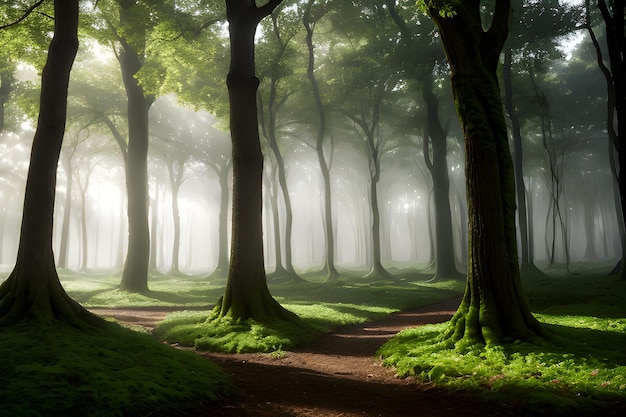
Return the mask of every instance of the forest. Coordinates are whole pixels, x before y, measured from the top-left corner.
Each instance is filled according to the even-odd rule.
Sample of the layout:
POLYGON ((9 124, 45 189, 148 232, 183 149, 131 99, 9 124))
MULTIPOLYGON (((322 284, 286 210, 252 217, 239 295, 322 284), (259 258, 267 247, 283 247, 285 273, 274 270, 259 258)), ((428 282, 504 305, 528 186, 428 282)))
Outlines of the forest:
POLYGON ((626 412, 626 225, 626 53, 625 0, 15 0, 0 3, 0 371, 0 416, 414 416, 417 408, 427 416, 485 416, 621 415, 626 412))

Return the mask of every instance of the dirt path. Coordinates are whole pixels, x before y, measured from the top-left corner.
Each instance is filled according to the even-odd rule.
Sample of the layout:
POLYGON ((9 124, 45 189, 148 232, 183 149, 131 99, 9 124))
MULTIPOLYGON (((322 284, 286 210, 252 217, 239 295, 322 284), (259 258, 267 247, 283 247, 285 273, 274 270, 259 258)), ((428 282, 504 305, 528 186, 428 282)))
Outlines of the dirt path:
MULTIPOLYGON (((302 350, 286 352, 280 356, 265 354, 230 354, 200 353, 217 364, 233 377, 243 394, 235 401, 221 405, 219 409, 198 410, 194 416, 250 417, 405 417, 500 416, 517 415, 513 410, 496 405, 486 405, 459 393, 451 394, 428 385, 395 378, 393 370, 382 367, 375 355, 378 348, 389 338, 401 330, 419 325, 442 322, 449 319, 456 309, 460 299, 453 299, 421 308, 394 314, 377 321, 360 325, 346 326, 324 336, 317 343, 302 350)), ((166 310, 99 310, 92 310, 99 314, 115 317, 120 321, 151 328, 167 314, 166 310)))

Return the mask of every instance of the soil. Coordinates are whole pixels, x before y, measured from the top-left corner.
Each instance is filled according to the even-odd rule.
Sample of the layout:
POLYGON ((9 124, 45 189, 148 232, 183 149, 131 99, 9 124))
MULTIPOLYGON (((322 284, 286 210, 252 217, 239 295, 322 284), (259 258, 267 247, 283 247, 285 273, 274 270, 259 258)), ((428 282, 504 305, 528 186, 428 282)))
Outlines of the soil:
MULTIPOLYGON (((512 416, 519 415, 515 407, 483 402, 464 393, 446 391, 414 380, 396 378, 393 370, 382 366, 376 355, 377 349, 389 338, 401 330, 425 324, 442 322, 450 319, 461 299, 457 298, 423 307, 390 315, 380 320, 360 325, 345 326, 325 335, 316 343, 303 349, 277 354, 225 354, 197 352, 218 365, 231 376, 243 393, 237 398, 226 401, 218 406, 211 406, 183 416, 260 417, 393 417, 512 416)), ((173 309, 92 309, 94 313, 115 318, 121 322, 151 329, 173 309)))

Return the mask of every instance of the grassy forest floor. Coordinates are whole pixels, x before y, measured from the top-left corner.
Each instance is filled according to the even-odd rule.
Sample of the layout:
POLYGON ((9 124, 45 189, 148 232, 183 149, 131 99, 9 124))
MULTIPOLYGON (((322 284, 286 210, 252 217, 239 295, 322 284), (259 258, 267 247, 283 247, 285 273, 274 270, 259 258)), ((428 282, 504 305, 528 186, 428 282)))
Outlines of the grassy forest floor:
MULTIPOLYGON (((576 341, 577 345, 557 354, 538 351, 523 355, 502 353, 478 356, 480 372, 460 370, 461 356, 453 360, 420 354, 431 358, 430 371, 424 372, 424 362, 395 363, 392 369, 382 367, 376 350, 390 337, 407 327, 444 321, 452 314, 463 288, 462 282, 425 283, 425 276, 405 273, 392 283, 346 275, 336 282, 293 284, 270 278, 272 294, 319 331, 316 340, 304 347, 275 350, 271 353, 226 354, 201 352, 230 375, 243 394, 236 397, 223 374, 216 372, 210 390, 214 395, 197 396, 197 392, 187 392, 187 400, 180 400, 156 385, 135 382, 152 378, 132 371, 131 358, 117 371, 127 379, 119 391, 92 383, 92 377, 103 381, 111 364, 98 358, 98 348, 61 332, 55 337, 20 336, 22 355, 11 359, 20 365, 19 379, 6 380, 15 369, 1 369, 1 386, 17 385, 16 390, 0 389, 0 416, 13 403, 12 416, 60 415, 27 409, 29 400, 41 405, 41 398, 24 396, 30 390, 45 392, 45 401, 60 401, 64 404, 92 404, 92 410, 79 415, 108 416, 114 410, 125 410, 124 415, 148 415, 147 411, 168 416, 315 416, 336 417, 369 416, 536 415, 626 415, 626 387, 620 382, 625 374, 623 348, 626 344, 626 284, 593 269, 580 268, 575 274, 552 273, 558 276, 525 278, 524 284, 534 312, 556 332, 576 341), (71 352, 93 373, 82 375, 75 366, 70 378, 51 352, 66 351, 73 342, 80 348, 71 352), (509 359, 527 358, 537 370, 529 374, 509 359), (142 405, 140 396, 129 398, 128 392, 137 392, 137 384, 149 394, 142 405), (91 360, 103 362, 96 372, 83 353, 93 349, 91 360), (67 397, 64 391, 79 391, 83 397, 67 397), (34 368, 48 366, 44 373, 33 373, 34 368), (188 408, 176 407, 179 400, 188 408), (409 378, 397 379, 396 372, 409 378), (38 383, 27 376, 37 375, 38 383), (44 343, 47 349, 34 349, 44 343), (166 402, 153 402, 161 396, 166 402), (222 398, 218 406, 210 405, 222 398)), ((63 284, 71 295, 92 310, 116 318, 136 331, 144 340, 153 339, 147 334, 165 315, 169 324, 206 317, 213 301, 219 299, 225 280, 205 277, 153 275, 150 282, 151 292, 145 295, 131 295, 115 290, 119 277, 102 274, 61 273, 63 284), (169 315, 177 309, 189 312, 169 315)), ((419 334, 405 333, 395 339, 403 341, 404 358, 414 357, 421 347, 419 334)), ((168 365, 154 372, 171 373, 174 366, 182 379, 197 363, 168 365)), ((128 340, 117 348, 124 353, 140 350, 144 359, 154 354, 128 340)), ((7 344, 17 346, 6 332, 0 339, 0 350, 6 358, 7 344)), ((422 334, 431 337, 439 328, 426 325, 422 334)), ((207 388, 206 381, 194 381, 195 386, 207 388)))

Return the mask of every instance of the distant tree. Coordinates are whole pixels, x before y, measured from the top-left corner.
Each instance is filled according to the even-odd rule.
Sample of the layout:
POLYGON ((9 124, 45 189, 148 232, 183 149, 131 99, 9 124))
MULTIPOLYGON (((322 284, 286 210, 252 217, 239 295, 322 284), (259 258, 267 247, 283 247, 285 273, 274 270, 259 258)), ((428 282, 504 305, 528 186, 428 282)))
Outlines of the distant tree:
MULTIPOLYGON (((522 273, 539 272, 534 264, 529 241, 530 232, 528 219, 529 213, 526 201, 526 186, 524 182, 523 159, 522 122, 520 110, 529 95, 520 93, 530 88, 526 84, 520 87, 514 84, 528 72, 528 66, 547 67, 546 63, 554 59, 562 58, 562 53, 558 48, 560 39, 575 29, 576 20, 570 9, 556 0, 537 2, 528 2, 524 0, 515 0, 513 6, 516 18, 504 48, 504 59, 502 71, 504 106, 511 125, 517 199, 517 219, 519 227, 520 249, 520 261, 522 273)), ((543 108, 533 103, 534 108, 543 108)))
POLYGON ((320 90, 318 81, 315 75, 315 51, 313 39, 316 25, 318 22, 328 11, 325 4, 321 5, 319 9, 314 9, 315 0, 306 0, 302 14, 302 22, 306 31, 306 43, 308 51, 308 56, 307 77, 310 83, 318 114, 319 120, 315 146, 323 181, 324 201, 323 206, 324 222, 326 237, 325 241, 326 247, 325 269, 329 280, 334 280, 339 276, 335 265, 335 237, 333 221, 332 202, 332 192, 330 174, 330 167, 325 155, 325 141, 327 126, 327 111, 320 90))
POLYGON ((78 46, 78 19, 79 9, 78 0, 54 0, 54 33, 49 49, 48 57, 42 75, 39 117, 33 143, 27 181, 19 246, 15 268, 0 288, 0 324, 5 325, 29 318, 45 320, 57 319, 64 320, 75 326, 83 328, 100 320, 67 295, 60 283, 55 266, 52 244, 56 174, 65 128, 69 77, 78 46))
POLYGON ((406 77, 414 79, 420 85, 422 98, 426 108, 426 114, 424 122, 423 155, 428 170, 432 178, 433 186, 435 229, 435 243, 434 247, 436 268, 434 280, 463 277, 456 269, 450 200, 450 182, 447 159, 448 149, 448 134, 442 123, 440 115, 440 94, 435 87, 436 69, 442 59, 441 52, 434 51, 430 35, 432 28, 421 22, 410 24, 401 16, 400 10, 395 0, 386 0, 387 9, 391 17, 400 31, 405 53, 413 58, 402 62, 406 77), (421 59, 415 59, 418 54, 421 59))
MULTIPOLYGON (((626 0, 616 0, 610 1, 598 0, 597 4, 604 22, 609 59, 609 67, 604 64, 600 48, 592 30, 590 19, 587 18, 586 26, 594 42, 598 55, 598 65, 607 79, 608 99, 608 117, 607 130, 617 152, 617 158, 619 167, 618 174, 618 181, 621 206, 621 213, 624 221, 621 225, 626 224, 626 168, 626 112, 626 21, 625 17, 626 11, 626 0)), ((626 246, 623 241, 620 275, 622 279, 626 279, 626 246)), ((589 17, 590 5, 586 0, 586 9, 589 17)))
POLYGON ((226 0, 227 16, 229 27, 231 58, 227 81, 230 103, 230 123, 233 158, 233 195, 231 259, 225 292, 218 305, 221 317, 229 316, 235 319, 253 318, 259 321, 275 319, 290 321, 298 321, 297 316, 283 308, 271 295, 267 286, 264 264, 263 245, 262 206, 263 158, 258 127, 257 104, 257 92, 259 81, 255 74, 255 34, 259 22, 271 13, 280 4, 282 0, 271 0, 263 6, 257 6, 255 0, 226 0))
POLYGON ((451 79, 457 110, 465 138, 469 244, 469 261, 465 294, 458 310, 452 319, 447 338, 469 344, 475 343, 498 344, 511 340, 532 340, 548 334, 531 313, 522 291, 518 261, 515 216, 515 180, 497 73, 500 54, 508 34, 511 9, 509 0, 497 0, 488 30, 483 29, 481 18, 481 4, 480 0, 446 1, 427 0, 424 6, 438 27, 451 71, 451 79))
MULTIPOLYGON (((277 212, 275 225, 276 233, 276 272, 280 274, 289 274, 294 281, 300 279, 293 268, 292 255, 292 243, 293 215, 291 199, 287 183, 287 170, 284 157, 279 145, 278 134, 278 115, 294 92, 294 88, 286 87, 281 88, 285 83, 285 78, 294 71, 289 67, 293 52, 290 44, 298 32, 295 19, 292 12, 286 17, 287 12, 271 13, 271 26, 266 28, 267 34, 264 48, 270 56, 263 75, 269 82, 266 100, 261 91, 259 97, 262 131, 270 146, 276 165, 276 175, 285 209, 284 233, 282 237, 279 217, 277 212), (283 247, 285 255, 283 267, 282 252, 283 247), (284 246, 281 246, 281 238, 284 238, 284 246)), ((273 195, 278 199, 278 192, 273 195)))

